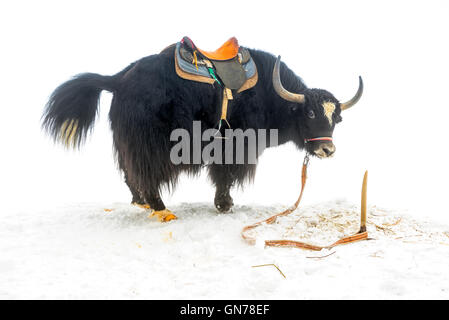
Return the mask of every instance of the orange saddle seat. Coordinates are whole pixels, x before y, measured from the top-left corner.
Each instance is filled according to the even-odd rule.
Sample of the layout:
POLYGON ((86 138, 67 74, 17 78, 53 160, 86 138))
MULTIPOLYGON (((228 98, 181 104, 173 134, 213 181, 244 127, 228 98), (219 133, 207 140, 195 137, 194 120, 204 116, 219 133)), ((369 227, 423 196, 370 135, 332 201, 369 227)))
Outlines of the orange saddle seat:
POLYGON ((239 51, 239 45, 237 39, 234 37, 231 38, 215 51, 206 51, 198 48, 189 37, 185 37, 182 39, 182 43, 186 44, 194 50, 198 51, 207 58, 211 60, 228 60, 232 59, 236 57, 239 51))

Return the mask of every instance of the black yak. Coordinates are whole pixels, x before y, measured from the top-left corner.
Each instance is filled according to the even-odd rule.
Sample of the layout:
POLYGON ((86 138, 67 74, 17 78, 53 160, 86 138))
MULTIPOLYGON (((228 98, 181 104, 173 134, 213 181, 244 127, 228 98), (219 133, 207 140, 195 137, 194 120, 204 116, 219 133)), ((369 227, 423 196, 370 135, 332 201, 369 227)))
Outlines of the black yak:
MULTIPOLYGON (((104 76, 92 73, 80 74, 59 86, 52 94, 45 108, 42 125, 53 138, 73 147, 79 147, 92 128, 96 117, 100 92, 104 89, 113 93, 109 117, 117 163, 132 194, 132 203, 153 209, 163 222, 176 218, 165 206, 160 196, 161 188, 165 186, 172 190, 181 172, 198 175, 202 167, 206 167, 216 190, 214 202, 217 209, 222 212, 229 211, 233 204, 229 188, 253 180, 256 164, 220 164, 216 163, 174 164, 170 158, 170 151, 175 142, 169 140, 172 130, 183 128, 191 132, 193 121, 200 121, 202 130, 216 128, 221 109, 223 90, 218 81, 211 84, 196 82, 181 78, 175 73, 174 46, 169 46, 160 53, 145 57, 131 64, 122 71, 112 76, 104 76)), ((331 137, 336 124, 342 120, 341 111, 355 104, 362 94, 363 84, 359 77, 359 88, 355 96, 347 102, 342 103, 326 90, 308 88, 301 79, 282 62, 269 53, 258 50, 247 49, 257 68, 258 80, 255 86, 242 92, 232 91, 233 98, 227 118, 233 128, 248 129, 278 129, 278 144, 291 141, 298 147, 320 158, 330 157, 336 150, 331 137)))

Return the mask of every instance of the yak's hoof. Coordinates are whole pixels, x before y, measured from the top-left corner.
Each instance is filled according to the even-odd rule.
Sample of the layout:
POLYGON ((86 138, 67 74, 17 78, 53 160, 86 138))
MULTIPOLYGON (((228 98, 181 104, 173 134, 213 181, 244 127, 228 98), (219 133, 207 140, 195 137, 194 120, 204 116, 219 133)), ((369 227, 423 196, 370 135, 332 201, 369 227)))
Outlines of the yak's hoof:
POLYGON ((233 206, 234 205, 233 200, 229 195, 228 197, 216 198, 215 199, 215 206, 219 212, 224 213, 229 211, 233 206))
POLYGON ((141 203, 134 202, 130 203, 135 206, 137 206, 144 209, 151 209, 150 205, 145 203, 141 203))
POLYGON ((158 211, 153 211, 149 216, 149 218, 156 216, 160 222, 166 222, 177 219, 177 215, 176 217, 170 210, 166 209, 158 211))

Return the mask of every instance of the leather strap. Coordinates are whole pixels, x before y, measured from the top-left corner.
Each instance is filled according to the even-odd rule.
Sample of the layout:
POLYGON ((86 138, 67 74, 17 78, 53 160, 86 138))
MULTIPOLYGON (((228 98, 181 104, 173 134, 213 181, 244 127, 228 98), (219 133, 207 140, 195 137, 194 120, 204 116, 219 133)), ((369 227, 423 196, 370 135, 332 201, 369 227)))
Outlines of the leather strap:
MULTIPOLYGON (((361 226, 359 232, 354 235, 345 237, 328 246, 319 246, 298 241, 292 240, 265 240, 265 246, 280 247, 291 247, 319 251, 325 248, 329 249, 341 244, 345 244, 368 239, 368 234, 366 230, 366 194, 367 172, 365 172, 362 189, 361 226)), ((278 217, 287 215, 296 210, 302 198, 307 178, 307 168, 309 159, 307 153, 302 166, 301 183, 301 190, 298 199, 292 207, 267 219, 260 221, 248 226, 244 227, 241 233, 242 238, 247 242, 254 245, 256 243, 256 239, 248 235, 247 232, 259 226, 264 223, 271 224, 275 222, 278 217)))

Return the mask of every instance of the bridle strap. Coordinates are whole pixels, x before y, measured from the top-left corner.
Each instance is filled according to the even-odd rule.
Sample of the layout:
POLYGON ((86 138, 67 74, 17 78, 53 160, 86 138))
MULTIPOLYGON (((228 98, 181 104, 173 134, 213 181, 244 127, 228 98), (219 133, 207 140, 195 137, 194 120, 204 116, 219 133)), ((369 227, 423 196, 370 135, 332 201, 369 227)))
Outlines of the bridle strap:
POLYGON ((306 144, 307 142, 318 141, 333 141, 333 138, 331 137, 319 137, 315 138, 305 139, 306 144))

